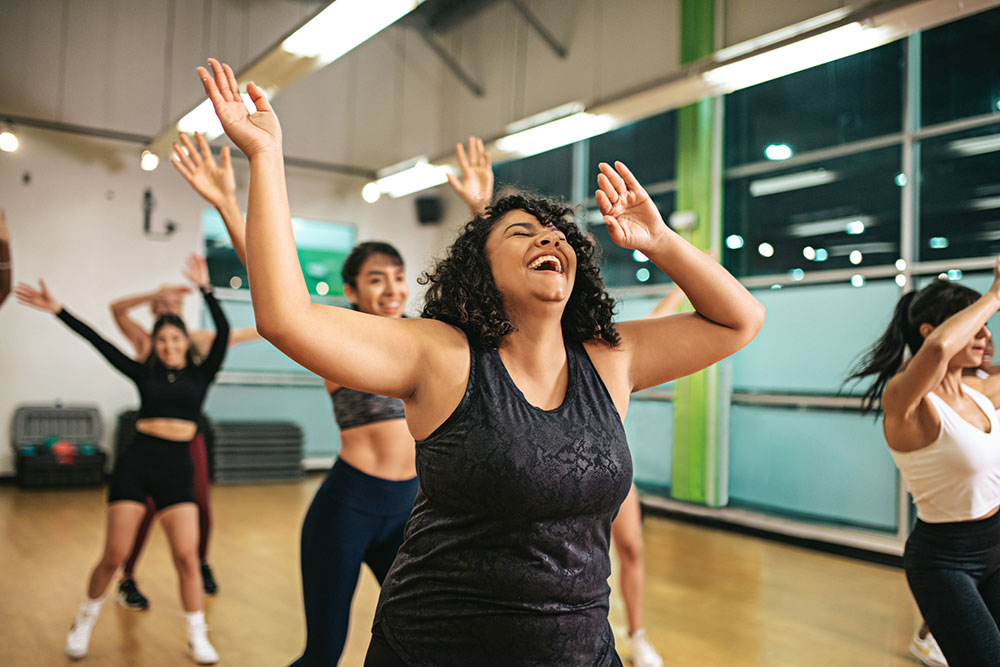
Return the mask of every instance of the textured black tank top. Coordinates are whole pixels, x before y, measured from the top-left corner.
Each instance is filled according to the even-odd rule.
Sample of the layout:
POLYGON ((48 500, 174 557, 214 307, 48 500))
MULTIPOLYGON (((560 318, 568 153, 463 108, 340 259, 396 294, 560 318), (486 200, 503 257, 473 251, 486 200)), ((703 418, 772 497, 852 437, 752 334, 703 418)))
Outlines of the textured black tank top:
POLYGON ((342 387, 330 393, 333 404, 334 416, 339 428, 343 430, 372 423, 395 419, 405 419, 405 413, 403 400, 354 390, 342 387))
POLYGON ((496 349, 471 349, 472 362, 466 393, 456 410, 428 439, 416 443, 416 464, 420 487, 402 545, 382 587, 375 621, 393 649, 412 667, 459 665, 605 666, 611 664, 615 644, 608 621, 610 524, 631 485, 632 465, 621 420, 609 394, 582 345, 567 344, 568 382, 563 405, 547 412, 528 403, 507 372, 496 349))

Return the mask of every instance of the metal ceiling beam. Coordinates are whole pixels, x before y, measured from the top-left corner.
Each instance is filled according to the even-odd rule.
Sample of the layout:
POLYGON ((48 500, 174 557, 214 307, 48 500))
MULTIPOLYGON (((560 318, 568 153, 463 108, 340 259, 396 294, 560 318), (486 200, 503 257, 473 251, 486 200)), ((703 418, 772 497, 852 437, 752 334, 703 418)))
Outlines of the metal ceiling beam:
POLYGON ((565 59, 568 55, 568 48, 560 42, 523 0, 509 0, 512 5, 516 8, 529 24, 555 53, 559 57, 565 59))

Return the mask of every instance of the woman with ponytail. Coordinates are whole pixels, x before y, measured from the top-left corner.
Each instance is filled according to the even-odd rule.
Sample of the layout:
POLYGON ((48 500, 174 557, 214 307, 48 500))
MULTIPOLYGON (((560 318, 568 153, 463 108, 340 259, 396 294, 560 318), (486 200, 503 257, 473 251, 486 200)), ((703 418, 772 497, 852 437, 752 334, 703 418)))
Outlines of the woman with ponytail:
POLYGON ((1000 483, 1000 425, 995 406, 1000 403, 1000 377, 982 379, 963 375, 964 369, 980 366, 990 335, 985 322, 1000 309, 1000 259, 994 267, 994 282, 984 296, 964 286, 940 280, 900 298, 888 328, 851 375, 852 380, 875 376, 864 396, 863 411, 882 410, 885 440, 917 507, 918 520, 905 548, 904 563, 908 584, 924 617, 951 667, 993 665, 1000 654, 1000 483))

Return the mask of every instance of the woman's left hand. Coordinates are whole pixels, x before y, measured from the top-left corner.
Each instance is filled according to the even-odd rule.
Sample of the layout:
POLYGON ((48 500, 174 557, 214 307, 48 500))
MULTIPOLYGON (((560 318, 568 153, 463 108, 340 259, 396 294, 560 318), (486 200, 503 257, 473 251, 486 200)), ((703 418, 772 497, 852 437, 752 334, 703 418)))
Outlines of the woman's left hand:
POLYGON ((642 251, 654 246, 668 232, 668 228, 650 197, 623 162, 615 162, 615 169, 603 161, 599 166, 601 172, 598 177, 598 189, 595 196, 597 205, 603 217, 611 240, 617 245, 624 248, 642 251))
POLYGON ((182 272, 185 278, 186 278, 202 289, 210 287, 210 280, 206 260, 201 256, 193 253, 187 258, 185 266, 182 272))

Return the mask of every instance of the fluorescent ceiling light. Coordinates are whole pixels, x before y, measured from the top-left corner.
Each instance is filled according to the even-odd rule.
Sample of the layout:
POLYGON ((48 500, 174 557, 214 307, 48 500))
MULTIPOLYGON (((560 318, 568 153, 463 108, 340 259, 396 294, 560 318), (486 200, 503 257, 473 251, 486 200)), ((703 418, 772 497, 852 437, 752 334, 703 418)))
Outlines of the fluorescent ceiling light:
MULTIPOLYGON (((853 216, 849 217, 793 224, 789 227, 788 232, 789 236, 802 238, 837 233, 847 233, 847 226, 854 222, 860 221, 866 228, 872 226, 872 219, 867 216, 853 216)), ((856 244, 851 247, 861 247, 856 244)))
POLYGON ((814 36, 709 70, 702 75, 708 83, 721 87, 726 93, 751 86, 877 47, 889 42, 893 38, 890 31, 882 28, 865 26, 858 22, 852 22, 814 36))
MULTIPOLYGON (((254 81, 270 100, 283 88, 324 67, 382 30, 423 3, 426 0, 335 0, 276 45, 256 58, 248 68, 237 75, 237 83, 242 89, 248 81, 254 81)), ((223 132, 209 101, 205 100, 176 123, 161 130, 148 148, 162 156, 169 153, 178 131, 187 132, 200 131, 210 140, 219 137, 223 132)), ((253 109, 253 105, 248 102, 248 108, 253 109)))
POLYGON ((758 197, 827 184, 839 179, 837 173, 823 169, 818 169, 809 171, 798 172, 786 175, 752 181, 749 186, 749 190, 752 196, 758 197))
MULTIPOLYGON (((833 246, 829 248, 829 254, 833 257, 838 257, 849 256, 855 251, 864 254, 862 255, 873 254, 893 253, 897 251, 896 245, 890 242, 872 242, 868 243, 855 243, 833 246)), ((897 270, 904 270, 899 268, 897 264, 897 270)))
POLYGON ((584 111, 585 107, 582 102, 574 101, 539 113, 511 123, 506 126, 505 130, 508 134, 512 134, 584 111))
POLYGON ((592 137, 610 130, 615 126, 615 120, 609 116, 581 112, 509 135, 495 141, 497 149, 514 157, 527 157, 592 137))
POLYGON ((454 172, 450 167, 431 164, 425 158, 421 157, 403 164, 402 168, 391 167, 378 172, 384 175, 375 182, 381 193, 397 198, 443 184, 447 181, 447 174, 454 172))
POLYGON ((336 0, 282 42, 281 48, 288 53, 305 58, 314 58, 323 66, 336 60, 419 6, 424 0, 336 0))
POLYGON ((1000 134, 962 139, 949 142, 948 147, 951 150, 963 156, 969 156, 994 152, 1000 150, 1000 134))

